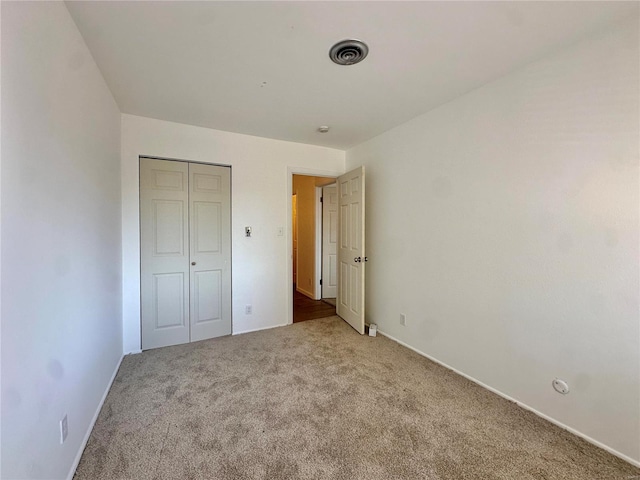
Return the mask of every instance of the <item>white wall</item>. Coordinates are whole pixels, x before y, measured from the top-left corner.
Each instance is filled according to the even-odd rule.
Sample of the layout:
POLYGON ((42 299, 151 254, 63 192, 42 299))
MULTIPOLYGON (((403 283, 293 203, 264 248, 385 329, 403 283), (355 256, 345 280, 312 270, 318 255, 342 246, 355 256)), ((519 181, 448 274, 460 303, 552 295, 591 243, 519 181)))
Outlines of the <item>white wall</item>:
POLYGON ((291 173, 337 175, 344 172, 344 151, 225 132, 123 114, 122 126, 123 301, 124 352, 132 352, 140 350, 139 203, 139 155, 232 165, 232 296, 233 310, 232 331, 236 333, 287 324, 292 293, 291 284, 291 239, 290 235, 291 211, 291 173), (252 226, 253 235, 250 239, 244 236, 244 226, 252 226), (245 307, 248 303, 254 307, 252 315, 245 315, 245 307), (278 227, 284 227, 285 235, 277 236, 278 227))
POLYGON ((638 179, 639 118, 638 21, 637 17, 485 86, 347 151, 347 170, 364 163, 367 169, 367 320, 377 323, 382 331, 638 462, 640 458, 639 208, 638 179), (568 381, 572 392, 562 397, 550 385, 556 376, 568 381), (400 326, 399 313, 407 314, 407 327, 400 326))
POLYGON ((96 411, 122 355, 120 239, 120 113, 63 2, 2 2, 2 182, 1 186, 2 222, 2 409, 1 426, 2 478, 66 478, 72 469, 96 411), (66 412, 70 432, 65 445, 59 445, 59 421, 66 412))

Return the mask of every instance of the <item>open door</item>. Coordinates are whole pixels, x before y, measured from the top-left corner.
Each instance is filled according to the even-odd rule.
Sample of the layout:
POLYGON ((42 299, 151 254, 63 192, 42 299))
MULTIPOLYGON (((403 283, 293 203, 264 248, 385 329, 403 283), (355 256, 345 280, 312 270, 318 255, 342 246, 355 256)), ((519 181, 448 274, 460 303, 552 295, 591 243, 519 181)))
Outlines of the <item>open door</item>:
POLYGON ((339 177, 337 181, 338 191, 338 214, 339 226, 338 269, 337 314, 361 334, 365 334, 365 321, 364 302, 365 280, 365 225, 364 221, 365 213, 364 203, 365 199, 365 178, 364 165, 339 177))
POLYGON ((297 283, 297 271, 298 249, 298 228, 297 223, 298 219, 297 204, 297 195, 293 193, 292 198, 292 228, 293 258, 293 284, 296 285, 297 283))
POLYGON ((337 296, 337 264, 338 224, 338 203, 337 186, 334 184, 322 188, 322 275, 321 298, 328 298, 335 299, 337 296))

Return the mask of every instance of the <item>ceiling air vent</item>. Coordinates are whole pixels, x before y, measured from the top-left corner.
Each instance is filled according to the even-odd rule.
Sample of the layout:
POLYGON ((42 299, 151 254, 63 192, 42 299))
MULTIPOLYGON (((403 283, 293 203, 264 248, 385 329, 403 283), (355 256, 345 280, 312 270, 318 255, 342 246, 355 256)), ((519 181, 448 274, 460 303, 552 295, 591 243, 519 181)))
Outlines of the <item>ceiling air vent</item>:
POLYGON ((368 48, 366 44, 358 40, 349 39, 351 40, 344 40, 337 43, 330 49, 329 54, 330 57, 333 62, 339 65, 353 65, 363 60, 368 55, 368 48))

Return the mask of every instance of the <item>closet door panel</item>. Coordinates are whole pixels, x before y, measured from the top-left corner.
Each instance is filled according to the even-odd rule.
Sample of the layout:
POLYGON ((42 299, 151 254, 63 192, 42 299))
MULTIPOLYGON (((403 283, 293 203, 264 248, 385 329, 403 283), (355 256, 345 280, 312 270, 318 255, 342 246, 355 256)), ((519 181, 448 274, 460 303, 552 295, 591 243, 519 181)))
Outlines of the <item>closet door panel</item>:
POLYGON ((147 349, 189 342, 189 261, 188 220, 188 165, 184 163, 143 158, 140 162, 140 230, 141 252, 141 305, 142 349, 147 349))
POLYGON ((231 243, 230 186, 230 168, 217 166, 197 164, 189 164, 190 251, 191 317, 191 342, 231 334, 231 243))

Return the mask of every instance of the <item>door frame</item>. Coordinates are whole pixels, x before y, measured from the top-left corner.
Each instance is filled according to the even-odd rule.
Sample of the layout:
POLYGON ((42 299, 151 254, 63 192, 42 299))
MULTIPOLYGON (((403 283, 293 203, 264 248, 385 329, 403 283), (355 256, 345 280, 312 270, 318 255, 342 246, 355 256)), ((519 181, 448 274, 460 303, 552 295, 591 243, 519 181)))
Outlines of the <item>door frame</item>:
MULTIPOLYGON (((287 169, 287 193, 286 197, 287 211, 286 247, 287 251, 287 301, 287 325, 293 324, 293 265, 292 261, 293 251, 292 240, 293 242, 292 229, 292 204, 291 199, 293 192, 293 175, 300 175, 322 177, 332 178, 336 178, 345 172, 339 172, 324 170, 320 170, 289 166, 287 169)), ((317 241, 317 229, 316 231, 316 243, 317 241)), ((319 278, 316 283, 319 284, 319 278)), ((317 247, 316 249, 316 257, 317 255, 317 247)))
POLYGON ((293 241, 298 241, 298 224, 299 222, 298 217, 297 198, 297 194, 292 194, 291 198, 292 208, 292 227, 291 231, 292 245, 292 272, 293 284, 297 284, 298 264, 298 246, 296 242, 296 249, 293 249, 293 241), (294 217, 294 203, 295 205, 295 226, 293 221, 294 217), (294 276, 293 271, 296 271, 294 276))
POLYGON ((321 284, 320 284, 322 276, 322 218, 323 214, 322 209, 322 187, 316 186, 315 189, 315 246, 314 250, 315 256, 315 273, 314 280, 315 284, 314 293, 314 300, 322 300, 321 284))

